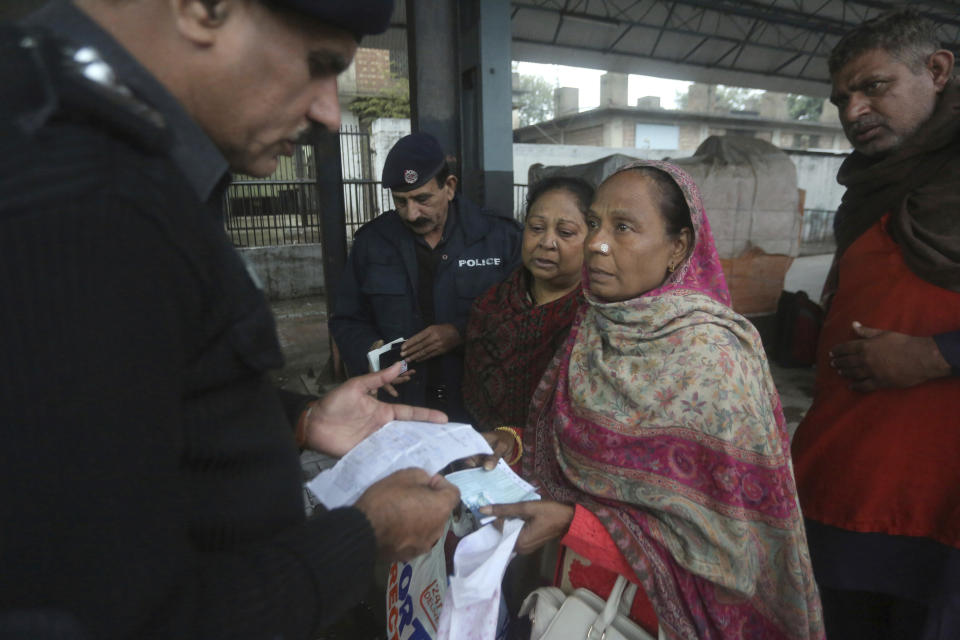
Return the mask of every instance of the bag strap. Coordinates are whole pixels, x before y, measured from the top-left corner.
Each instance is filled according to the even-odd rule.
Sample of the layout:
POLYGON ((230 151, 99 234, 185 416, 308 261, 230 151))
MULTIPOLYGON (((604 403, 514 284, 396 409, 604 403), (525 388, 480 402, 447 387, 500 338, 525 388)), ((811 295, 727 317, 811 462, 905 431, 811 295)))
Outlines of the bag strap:
POLYGON ((624 601, 629 597, 628 612, 636 592, 636 585, 631 584, 622 574, 618 576, 604 607, 588 630, 586 636, 586 640, 603 640, 605 636, 605 630, 617 616, 624 601))
POLYGON ((618 611, 621 615, 629 617, 629 616, 638 588, 636 584, 630 581, 626 581, 626 585, 620 601, 618 611))

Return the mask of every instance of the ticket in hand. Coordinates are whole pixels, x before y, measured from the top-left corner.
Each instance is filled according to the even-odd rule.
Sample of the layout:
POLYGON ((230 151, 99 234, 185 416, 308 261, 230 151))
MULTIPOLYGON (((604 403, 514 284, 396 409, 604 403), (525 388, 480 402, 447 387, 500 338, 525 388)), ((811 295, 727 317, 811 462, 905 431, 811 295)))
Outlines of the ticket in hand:
POLYGON ((481 467, 454 472, 444 477, 460 489, 462 502, 473 513, 476 520, 482 525, 494 520, 495 516, 484 516, 478 512, 479 507, 491 504, 502 504, 536 500, 541 499, 535 487, 524 480, 512 470, 501 457, 494 469, 486 470, 481 467))

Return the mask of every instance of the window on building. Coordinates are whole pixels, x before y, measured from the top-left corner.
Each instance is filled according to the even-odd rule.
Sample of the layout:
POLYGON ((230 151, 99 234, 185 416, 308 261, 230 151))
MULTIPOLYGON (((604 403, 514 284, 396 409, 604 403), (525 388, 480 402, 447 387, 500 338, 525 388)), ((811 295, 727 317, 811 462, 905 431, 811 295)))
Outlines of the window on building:
POLYGON ((668 125, 650 124, 637 122, 635 126, 635 148, 646 149, 659 149, 670 150, 679 149, 679 127, 675 125, 668 125))

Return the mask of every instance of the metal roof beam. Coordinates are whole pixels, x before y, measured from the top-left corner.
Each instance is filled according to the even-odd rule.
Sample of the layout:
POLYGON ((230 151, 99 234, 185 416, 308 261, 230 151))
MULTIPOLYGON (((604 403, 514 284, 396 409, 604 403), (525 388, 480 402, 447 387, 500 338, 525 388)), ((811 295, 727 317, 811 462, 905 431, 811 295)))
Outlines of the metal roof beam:
MULTIPOLYGON (((548 42, 514 37, 513 41, 520 44, 547 46, 554 46, 573 51, 581 51, 604 55, 614 55, 637 59, 647 59, 659 62, 670 63, 678 63, 676 59, 618 51, 609 54, 603 49, 580 45, 565 44, 561 45, 552 45, 548 42)), ((695 66, 711 69, 717 69, 751 75, 770 75, 781 78, 797 80, 798 76, 773 72, 769 70, 757 71, 739 69, 734 66, 717 64, 709 65, 699 64, 695 66)), ((720 59, 724 58, 737 49, 739 45, 735 43, 720 59)), ((811 82, 821 82, 813 78, 798 78, 811 82)))
MULTIPOLYGON (((619 20, 621 24, 629 24, 633 26, 656 30, 662 29, 668 32, 697 38, 708 37, 713 40, 739 45, 744 39, 718 34, 711 34, 687 29, 683 29, 629 21, 619 20)), ((792 54, 799 53, 809 53, 798 49, 762 43, 749 43, 751 46, 766 50, 792 54)), ((524 9, 555 14, 557 12, 534 4, 522 2, 514 2, 514 5, 524 9)), ((526 39, 526 42, 541 44, 552 44, 556 46, 570 46, 564 44, 526 39)), ((685 5, 690 3, 686 0, 677 0, 685 5)))
POLYGON ((773 7, 749 0, 722 0, 718 2, 714 0, 675 0, 680 4, 705 9, 725 15, 732 15, 760 20, 773 24, 780 24, 806 30, 821 32, 826 31, 835 35, 840 35, 851 27, 831 18, 818 18, 802 12, 780 7, 773 7))

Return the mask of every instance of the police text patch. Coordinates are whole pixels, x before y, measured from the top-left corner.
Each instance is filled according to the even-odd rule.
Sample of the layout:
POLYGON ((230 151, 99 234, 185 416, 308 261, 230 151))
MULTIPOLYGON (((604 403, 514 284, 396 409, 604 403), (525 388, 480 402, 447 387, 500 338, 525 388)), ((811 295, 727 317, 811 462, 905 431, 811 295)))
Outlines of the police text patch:
POLYGON ((458 267, 474 267, 493 266, 497 266, 501 264, 501 258, 497 257, 493 257, 489 258, 463 258, 459 260, 458 267))

